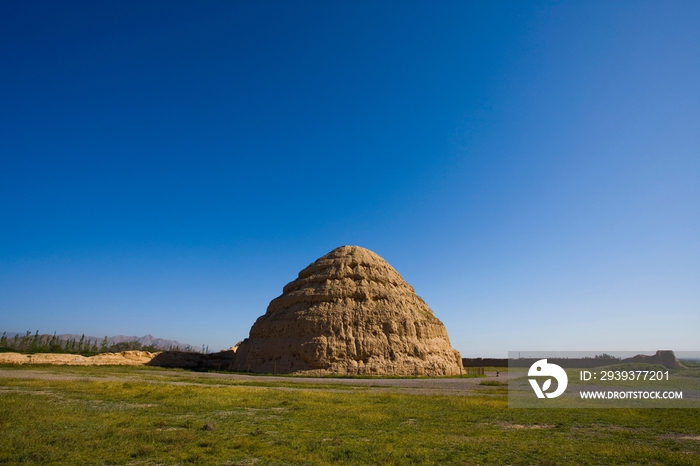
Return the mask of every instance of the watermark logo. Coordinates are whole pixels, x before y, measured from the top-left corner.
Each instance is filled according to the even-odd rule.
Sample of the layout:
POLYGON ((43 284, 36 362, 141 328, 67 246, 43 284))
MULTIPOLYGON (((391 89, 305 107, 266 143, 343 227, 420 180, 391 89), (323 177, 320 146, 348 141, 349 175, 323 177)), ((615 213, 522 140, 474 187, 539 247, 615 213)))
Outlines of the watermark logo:
POLYGON ((568 378, 566 372, 559 366, 555 364, 547 363, 547 359, 540 359, 531 366, 528 372, 528 377, 548 377, 540 388, 536 379, 528 379, 538 398, 555 398, 561 395, 565 391, 568 384, 568 378), (557 382, 557 389, 550 393, 547 393, 551 386, 553 377, 557 382))

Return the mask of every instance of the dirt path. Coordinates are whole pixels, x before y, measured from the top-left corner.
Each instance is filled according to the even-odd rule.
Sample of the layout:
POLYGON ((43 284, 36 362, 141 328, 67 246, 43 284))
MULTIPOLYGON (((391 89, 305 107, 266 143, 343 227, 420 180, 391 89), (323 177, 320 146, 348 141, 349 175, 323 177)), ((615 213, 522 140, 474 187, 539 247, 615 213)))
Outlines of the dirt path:
POLYGON ((337 391, 328 386, 337 385, 340 392, 355 389, 383 392, 463 396, 474 395, 494 390, 494 386, 480 385, 485 381, 507 382, 507 373, 493 374, 487 373, 487 378, 436 378, 396 379, 380 378, 358 379, 349 378, 260 376, 254 375, 171 371, 158 371, 140 370, 117 376, 106 371, 104 376, 81 374, 74 372, 57 372, 50 369, 33 369, 0 369, 0 379, 75 380, 84 380, 110 382, 139 382, 181 385, 214 386, 228 387, 241 384, 263 388, 289 390, 303 390, 316 389, 312 385, 318 385, 318 390, 337 391), (277 383, 284 384, 285 386, 269 386, 277 383), (293 387, 297 383, 299 387, 293 387))

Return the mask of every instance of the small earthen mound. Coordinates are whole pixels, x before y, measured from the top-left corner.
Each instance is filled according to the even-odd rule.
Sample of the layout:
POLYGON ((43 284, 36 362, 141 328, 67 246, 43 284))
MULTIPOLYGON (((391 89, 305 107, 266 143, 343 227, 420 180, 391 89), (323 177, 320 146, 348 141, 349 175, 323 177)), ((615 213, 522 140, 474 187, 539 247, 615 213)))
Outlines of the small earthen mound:
POLYGON ((658 350, 655 354, 651 356, 640 354, 633 357, 622 360, 625 363, 636 363, 659 364, 671 369, 687 369, 676 357, 675 354, 672 350, 658 350))
POLYGON ((447 331, 428 306, 387 262, 372 251, 356 246, 342 246, 320 258, 299 273, 298 278, 285 286, 282 295, 272 300, 265 314, 258 319, 251 329, 249 338, 242 342, 236 353, 235 368, 240 371, 279 373, 410 375, 455 375, 460 373, 462 366, 459 353, 451 347, 447 331))

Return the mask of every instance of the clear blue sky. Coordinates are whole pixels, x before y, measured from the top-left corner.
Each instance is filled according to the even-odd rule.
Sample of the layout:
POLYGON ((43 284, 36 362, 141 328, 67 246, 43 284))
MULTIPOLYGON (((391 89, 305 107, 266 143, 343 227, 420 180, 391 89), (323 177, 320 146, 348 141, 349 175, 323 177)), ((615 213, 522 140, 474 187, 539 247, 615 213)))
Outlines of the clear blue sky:
POLYGON ((446 325, 454 347, 465 356, 507 356, 507 350, 699 350, 700 336, 700 3, 695 1, 447 2, 257 2, 46 2, 0 1, 0 330, 24 332, 153 335, 221 349, 246 337, 253 322, 304 266, 341 244, 361 245, 378 253, 397 269, 446 325))

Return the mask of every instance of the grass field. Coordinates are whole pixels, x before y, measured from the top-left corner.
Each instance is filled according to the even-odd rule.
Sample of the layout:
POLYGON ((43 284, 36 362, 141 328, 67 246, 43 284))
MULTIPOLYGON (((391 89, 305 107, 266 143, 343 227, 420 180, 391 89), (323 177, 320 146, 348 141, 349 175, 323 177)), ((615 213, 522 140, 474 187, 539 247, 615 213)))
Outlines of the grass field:
POLYGON ((232 376, 138 367, 118 367, 4 366, 0 380, 0 464, 129 464, 136 465, 181 464, 229 465, 242 464, 510 464, 514 465, 619 464, 700 465, 700 416, 696 409, 561 409, 531 410, 507 408, 506 387, 496 384, 477 385, 481 388, 462 396, 408 394, 358 381, 307 383, 303 381, 271 381, 264 377, 239 380, 232 376))

